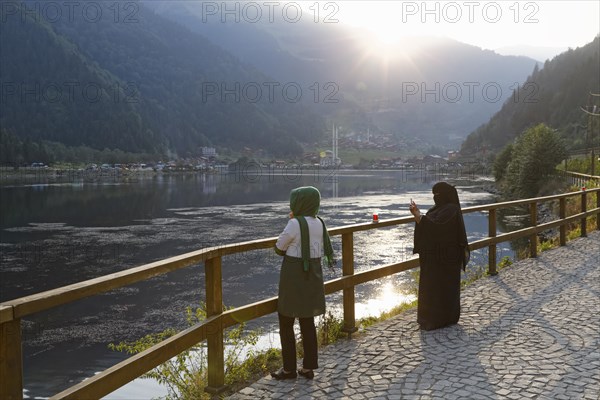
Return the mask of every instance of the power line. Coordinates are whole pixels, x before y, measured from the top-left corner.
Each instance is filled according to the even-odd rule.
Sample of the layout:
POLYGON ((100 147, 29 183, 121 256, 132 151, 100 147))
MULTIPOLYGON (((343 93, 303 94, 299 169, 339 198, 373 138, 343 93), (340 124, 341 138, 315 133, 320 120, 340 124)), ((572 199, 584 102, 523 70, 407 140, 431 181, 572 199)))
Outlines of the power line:
MULTIPOLYGON (((600 113, 596 113, 587 111, 586 109, 580 106, 580 109, 587 114, 593 116, 600 116, 600 113)), ((594 107, 594 111, 596 109, 595 105, 594 107)))

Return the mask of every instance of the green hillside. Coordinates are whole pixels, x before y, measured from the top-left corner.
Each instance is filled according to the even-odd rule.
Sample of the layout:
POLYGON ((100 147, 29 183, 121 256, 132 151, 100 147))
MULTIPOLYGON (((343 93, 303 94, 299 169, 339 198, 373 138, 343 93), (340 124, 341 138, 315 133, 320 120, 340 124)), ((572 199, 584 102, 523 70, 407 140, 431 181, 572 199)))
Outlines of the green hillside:
POLYGON ((587 115, 580 109, 588 103, 589 93, 600 93, 600 37, 596 37, 592 42, 580 48, 570 50, 545 63, 542 69, 536 68, 526 81, 491 119, 468 136, 462 146, 461 153, 465 155, 473 155, 483 148, 496 152, 527 129, 542 123, 559 130, 561 135, 567 142, 570 150, 587 147, 585 129, 587 122, 587 115))
MULTIPOLYGON (((324 131, 324 122, 302 105, 276 98, 270 100, 264 84, 273 80, 196 34, 136 3, 135 22, 114 21, 110 3, 100 2, 103 18, 93 23, 79 15, 50 22, 35 14, 18 12, 1 16, 0 44, 3 55, 0 67, 0 78, 3 83, 2 113, 0 123, 3 129, 21 138, 56 141, 71 146, 85 145, 98 149, 109 148, 132 152, 163 153, 171 152, 180 156, 193 155, 199 146, 212 144, 234 148, 246 146, 265 149, 275 154, 297 154, 303 151, 299 143, 316 140, 324 131), (248 84, 265 90, 257 96, 254 91, 243 98, 241 88, 248 84), (233 89, 238 95, 224 95, 221 91, 233 89)), ((26 2, 19 7, 29 7, 26 2)))

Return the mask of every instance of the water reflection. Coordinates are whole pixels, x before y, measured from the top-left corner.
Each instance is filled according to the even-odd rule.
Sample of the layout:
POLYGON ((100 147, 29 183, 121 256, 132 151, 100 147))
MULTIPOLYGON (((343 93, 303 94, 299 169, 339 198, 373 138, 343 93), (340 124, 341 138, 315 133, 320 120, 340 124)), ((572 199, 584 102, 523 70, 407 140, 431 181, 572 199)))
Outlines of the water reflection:
MULTIPOLYGON (((289 191, 301 185, 315 185, 323 195, 321 214, 330 227, 371 221, 374 207, 379 211, 381 219, 409 216, 408 203, 411 197, 425 210, 433 205, 430 181, 398 171, 325 171, 297 174, 287 171, 287 175, 162 175, 125 181, 101 182, 51 182, 39 188, 27 184, 2 187, 0 294, 2 301, 92 278, 197 249, 278 235, 287 222, 289 191)), ((186 327, 184 309, 204 299, 204 265, 196 265, 160 277, 86 299, 26 318, 24 324, 31 327, 25 341, 25 381, 32 396, 47 396, 65 388, 67 382, 80 380, 115 363, 124 356, 106 350, 106 343, 133 339, 171 327, 186 327)), ((244 255, 223 257, 223 282, 224 300, 228 306, 238 306, 276 295, 280 260, 271 250, 256 250, 244 255)), ((355 271, 360 271, 384 264, 400 262, 412 257, 412 225, 356 233, 355 238, 355 271)), ((410 278, 406 273, 380 280, 356 288, 357 316, 379 314, 409 298, 404 289, 410 278)), ((470 180, 457 180, 464 206, 491 201, 491 197, 470 180)), ((465 220, 470 239, 487 233, 486 215, 469 215, 465 220)), ((341 292, 327 297, 331 310, 341 305, 341 292)), ((340 236, 332 239, 336 254, 341 254, 340 236)), ((341 271, 326 271, 327 280, 341 275, 341 271)), ((269 325, 270 318, 254 322, 269 325)))
MULTIPOLYGON (((532 223, 529 211, 527 206, 517 206, 515 207, 511 207, 498 210, 498 227, 503 232, 508 232, 523 229, 532 226, 532 223)), ((526 252, 529 247, 529 243, 530 241, 528 237, 523 237, 510 241, 510 246, 516 254, 522 254, 526 252)))
POLYGON ((400 286, 395 283, 392 278, 387 278, 381 281, 381 285, 376 292, 375 296, 368 299, 364 302, 358 302, 355 308, 356 318, 360 319, 371 316, 376 317, 391 310, 399 305, 412 302, 416 299, 416 295, 410 293, 406 291, 407 286, 405 285, 400 286))

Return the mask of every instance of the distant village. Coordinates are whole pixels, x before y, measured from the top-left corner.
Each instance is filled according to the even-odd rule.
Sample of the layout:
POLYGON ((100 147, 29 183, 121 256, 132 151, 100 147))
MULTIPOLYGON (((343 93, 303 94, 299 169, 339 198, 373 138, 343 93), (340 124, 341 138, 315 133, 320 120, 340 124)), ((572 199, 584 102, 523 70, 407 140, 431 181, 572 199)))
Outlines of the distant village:
MULTIPOLYGON (((68 170, 52 169, 42 163, 32 163, 27 170, 54 172, 59 175, 63 173, 113 175, 135 173, 163 173, 188 172, 225 173, 229 171, 253 167, 263 169, 313 169, 326 168, 349 169, 424 169, 449 170, 464 169, 465 165, 458 162, 458 151, 447 151, 445 155, 431 154, 420 156, 378 157, 374 159, 361 159, 360 163, 351 164, 340 158, 337 152, 339 148, 362 152, 380 152, 384 154, 406 154, 409 147, 414 148, 414 144, 409 141, 395 138, 390 134, 348 134, 338 139, 336 131, 333 136, 333 141, 329 146, 332 150, 318 150, 307 152, 295 159, 271 159, 265 150, 245 147, 238 152, 239 157, 235 161, 229 156, 220 156, 215 147, 200 147, 198 156, 173 160, 139 163, 127 163, 101 164, 91 163, 82 168, 68 170)), ((315 148, 327 146, 322 143, 320 147, 315 142, 315 148)))

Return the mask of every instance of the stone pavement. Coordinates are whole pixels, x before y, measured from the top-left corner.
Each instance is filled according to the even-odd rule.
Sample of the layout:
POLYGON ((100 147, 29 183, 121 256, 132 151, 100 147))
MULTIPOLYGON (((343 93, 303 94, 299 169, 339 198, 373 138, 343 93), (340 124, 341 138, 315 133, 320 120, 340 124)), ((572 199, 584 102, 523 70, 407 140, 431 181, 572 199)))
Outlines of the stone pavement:
POLYGON ((423 333, 418 328, 415 309, 368 328, 365 333, 348 340, 342 340, 322 350, 320 354, 320 366, 312 381, 299 376, 297 380, 279 381, 266 377, 230 397, 234 399, 313 399, 530 399, 600 399, 600 232, 594 231, 586 238, 573 240, 564 247, 540 253, 538 259, 527 259, 501 271, 498 276, 481 279, 464 290, 461 297, 462 315, 458 325, 423 333))

